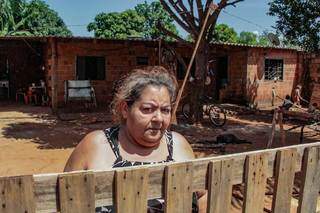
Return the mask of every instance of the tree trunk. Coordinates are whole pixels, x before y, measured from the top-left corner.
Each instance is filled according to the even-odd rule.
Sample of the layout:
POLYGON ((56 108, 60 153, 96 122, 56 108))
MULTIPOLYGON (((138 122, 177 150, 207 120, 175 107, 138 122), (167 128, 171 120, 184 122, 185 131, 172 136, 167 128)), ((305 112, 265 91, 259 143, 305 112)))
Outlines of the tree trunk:
POLYGON ((194 112, 194 121, 195 123, 199 123, 202 118, 203 115, 202 110, 202 105, 200 99, 203 98, 204 94, 204 84, 207 73, 208 57, 208 52, 209 46, 206 41, 202 41, 199 47, 198 52, 195 59, 196 65, 195 79, 194 83, 194 87, 192 87, 191 96, 191 108, 192 108, 191 112, 194 112))

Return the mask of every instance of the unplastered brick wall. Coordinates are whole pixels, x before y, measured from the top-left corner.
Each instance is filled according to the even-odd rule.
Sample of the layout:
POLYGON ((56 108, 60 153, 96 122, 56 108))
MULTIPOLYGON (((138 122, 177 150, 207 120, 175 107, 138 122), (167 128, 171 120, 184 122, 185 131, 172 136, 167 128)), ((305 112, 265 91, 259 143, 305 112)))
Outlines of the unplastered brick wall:
POLYGON ((311 80, 313 83, 313 87, 312 94, 310 102, 313 103, 317 103, 318 106, 320 106, 320 56, 318 56, 314 55, 309 66, 311 80))
POLYGON ((246 81, 247 55, 247 48, 238 48, 234 47, 227 52, 228 60, 228 82, 225 88, 220 91, 220 100, 225 101, 238 102, 242 102, 245 100, 243 100, 245 96, 244 92, 245 92, 246 81))
MULTIPOLYGON (((158 47, 156 42, 129 41, 115 40, 98 40, 92 39, 84 40, 70 39, 68 40, 57 40, 57 47, 58 61, 57 65, 58 87, 58 105, 62 106, 64 102, 64 82, 67 80, 76 80, 76 64, 77 56, 101 56, 105 57, 105 80, 92 80, 91 82, 95 90, 97 100, 99 105, 108 105, 112 99, 112 91, 113 83, 123 75, 129 72, 133 69, 139 67, 136 63, 136 57, 148 57, 149 61, 149 65, 158 65, 158 47)), ((51 63, 49 59, 49 64, 51 63)))
MULTIPOLYGON (((294 50, 279 49, 271 48, 252 48, 248 51, 247 82, 247 98, 252 105, 256 107, 264 107, 271 106, 272 94, 272 88, 274 87, 277 95, 283 98, 288 94, 291 95, 294 83, 297 82, 297 78, 301 75, 296 73, 302 72, 301 67, 302 62, 298 52, 294 50), (265 59, 283 59, 283 80, 273 81, 275 80, 265 80, 265 59)), ((282 100, 277 98, 276 101, 276 105, 282 104, 282 100)))

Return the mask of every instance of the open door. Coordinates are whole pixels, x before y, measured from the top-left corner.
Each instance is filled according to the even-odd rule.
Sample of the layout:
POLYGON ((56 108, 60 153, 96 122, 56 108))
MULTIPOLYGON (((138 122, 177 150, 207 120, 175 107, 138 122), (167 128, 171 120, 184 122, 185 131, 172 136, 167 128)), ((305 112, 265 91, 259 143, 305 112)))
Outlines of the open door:
POLYGON ((217 60, 216 73, 215 84, 216 82, 215 96, 216 100, 220 100, 220 94, 222 89, 223 89, 227 86, 228 82, 228 57, 226 56, 222 56, 224 57, 218 57, 217 60))

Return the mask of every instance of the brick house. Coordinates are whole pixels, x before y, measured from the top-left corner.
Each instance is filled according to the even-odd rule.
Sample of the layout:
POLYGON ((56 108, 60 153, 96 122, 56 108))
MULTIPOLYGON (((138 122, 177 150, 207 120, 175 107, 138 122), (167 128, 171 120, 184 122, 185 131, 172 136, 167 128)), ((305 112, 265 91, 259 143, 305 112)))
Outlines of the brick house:
MULTIPOLYGON (((90 79, 96 93, 98 104, 107 105, 112 98, 112 83, 122 75, 135 68, 144 66, 161 65, 169 67, 175 72, 178 79, 182 80, 185 70, 174 56, 166 57, 161 43, 157 40, 145 40, 141 39, 123 40, 100 39, 77 37, 64 38, 60 37, 0 37, 0 81, 8 79, 10 86, 10 96, 14 97, 15 92, 33 82, 37 82, 41 79, 45 79, 48 87, 48 92, 52 99, 53 108, 64 106, 64 80, 90 79)), ((272 88, 274 87, 277 94, 281 97, 291 93, 294 86, 301 81, 303 70, 303 53, 295 49, 272 47, 263 47, 237 44, 215 43, 210 46, 209 57, 209 68, 212 80, 207 90, 209 94, 223 102, 247 103, 257 107, 271 106, 272 88)), ((180 43, 171 43, 169 44, 173 48, 187 61, 191 57, 192 49, 180 43)), ((277 104, 281 103, 281 99, 276 99, 277 104)))

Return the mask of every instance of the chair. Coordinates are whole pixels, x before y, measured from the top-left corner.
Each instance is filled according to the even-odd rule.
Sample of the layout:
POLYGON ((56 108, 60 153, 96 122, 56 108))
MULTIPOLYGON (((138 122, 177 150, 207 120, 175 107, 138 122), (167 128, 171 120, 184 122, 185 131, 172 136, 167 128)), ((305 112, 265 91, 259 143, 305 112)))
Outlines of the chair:
POLYGON ((71 101, 87 101, 92 103, 94 107, 97 107, 97 105, 95 93, 94 89, 91 85, 91 84, 89 80, 66 80, 65 83, 65 104, 66 104, 71 101))

